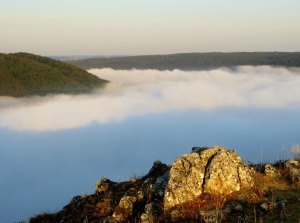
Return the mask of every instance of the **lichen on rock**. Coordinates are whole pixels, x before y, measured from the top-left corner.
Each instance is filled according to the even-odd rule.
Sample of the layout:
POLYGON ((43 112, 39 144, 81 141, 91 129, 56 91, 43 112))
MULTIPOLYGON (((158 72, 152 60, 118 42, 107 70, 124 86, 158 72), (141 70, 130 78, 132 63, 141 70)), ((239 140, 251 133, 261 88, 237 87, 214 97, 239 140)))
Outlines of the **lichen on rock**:
POLYGON ((134 205, 137 200, 138 199, 134 196, 125 196, 123 197, 122 197, 112 216, 113 217, 115 221, 120 222, 125 222, 132 214, 133 209, 134 205))
POLYGON ((287 171, 290 178, 292 182, 300 184, 300 162, 296 160, 288 160, 285 164, 285 168, 287 171))
POLYGON ((266 176, 274 177, 278 176, 279 172, 275 167, 270 164, 266 164, 264 167, 264 172, 266 176))
POLYGON ((197 198, 203 193, 207 193, 215 195, 227 195, 233 192, 242 190, 240 188, 250 188, 255 184, 252 176, 254 170, 242 162, 240 157, 233 151, 230 151, 222 147, 216 146, 215 147, 200 149, 194 149, 192 153, 184 155, 176 159, 171 168, 170 173, 170 178, 166 188, 164 200, 164 209, 166 211, 175 206, 197 198))

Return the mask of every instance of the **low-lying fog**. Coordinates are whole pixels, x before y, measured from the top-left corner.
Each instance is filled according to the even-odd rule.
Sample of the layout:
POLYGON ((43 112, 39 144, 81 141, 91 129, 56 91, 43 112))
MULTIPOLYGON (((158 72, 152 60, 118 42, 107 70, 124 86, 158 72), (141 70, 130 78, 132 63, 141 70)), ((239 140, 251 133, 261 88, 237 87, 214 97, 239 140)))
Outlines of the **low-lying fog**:
POLYGON ((290 156, 291 146, 300 142, 300 70, 265 66, 254 67, 243 66, 230 69, 226 68, 208 71, 180 71, 91 69, 90 72, 104 79, 111 81, 105 89, 101 89, 87 95, 61 95, 16 99, 0 96, 0 222, 11 222, 25 219, 34 214, 44 211, 55 211, 64 206, 74 195, 93 192, 95 182, 103 175, 114 180, 124 180, 135 174, 139 175, 144 174, 150 169, 153 161, 159 159, 170 164, 178 155, 189 152, 192 146, 202 146, 221 145, 237 150, 245 161, 269 161, 290 156))
POLYGON ((75 128, 86 126, 92 123, 106 123, 123 120, 131 116, 174 111, 181 111, 195 109, 202 111, 213 111, 225 108, 264 109, 285 109, 300 105, 300 85, 299 70, 288 70, 284 68, 274 68, 266 66, 255 67, 245 66, 230 70, 225 68, 211 71, 195 71, 191 72, 178 70, 170 71, 146 70, 128 70, 94 69, 88 71, 112 82, 106 88, 87 95, 70 96, 66 95, 58 95, 39 98, 21 99, 1 98, 0 103, 0 126, 16 130, 27 131, 25 130, 40 131, 57 130, 75 128))

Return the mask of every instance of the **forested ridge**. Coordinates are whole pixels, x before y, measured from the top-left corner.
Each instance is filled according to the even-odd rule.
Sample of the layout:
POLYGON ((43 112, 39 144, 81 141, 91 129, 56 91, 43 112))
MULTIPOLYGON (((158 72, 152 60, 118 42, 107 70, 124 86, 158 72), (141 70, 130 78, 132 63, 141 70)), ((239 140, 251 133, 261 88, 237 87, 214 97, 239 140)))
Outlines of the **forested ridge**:
POLYGON ((19 97, 33 95, 45 95, 51 93, 80 93, 89 91, 94 88, 103 86, 107 81, 100 79, 86 71, 72 65, 68 64, 46 57, 25 53, 16 53, 14 54, 0 54, 0 96, 10 96, 19 97))
POLYGON ((252 65, 256 66, 261 65, 282 66, 289 67, 300 67, 300 52, 247 52, 225 53, 187 53, 163 55, 128 56, 99 58, 92 58, 80 60, 76 60, 66 61, 69 63, 84 69, 97 68, 104 68, 109 67, 115 69, 147 69, 170 70, 177 69, 188 70, 212 69, 220 67, 226 67, 244 65, 252 65))

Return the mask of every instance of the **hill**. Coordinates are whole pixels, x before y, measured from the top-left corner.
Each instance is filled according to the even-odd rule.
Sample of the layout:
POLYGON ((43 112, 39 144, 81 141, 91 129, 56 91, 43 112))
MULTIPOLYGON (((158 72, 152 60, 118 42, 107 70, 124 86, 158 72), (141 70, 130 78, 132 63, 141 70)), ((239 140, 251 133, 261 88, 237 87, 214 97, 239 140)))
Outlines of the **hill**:
POLYGON ((96 190, 94 194, 74 197, 62 210, 56 213, 43 213, 30 219, 30 223, 45 223, 68 222, 76 223, 89 222, 109 222, 113 223, 122 222, 139 222, 143 223, 172 222, 270 222, 298 222, 300 218, 300 162, 296 160, 279 161, 273 164, 246 165, 234 150, 229 150, 220 146, 209 147, 194 147, 191 153, 185 154, 177 158, 170 167, 156 160, 147 175, 139 178, 134 178, 124 182, 114 182, 102 176, 101 182, 96 182, 96 190))
POLYGON ((298 52, 293 53, 277 52, 241 52, 237 53, 188 53, 164 55, 127 56, 104 58, 92 58, 80 60, 73 60, 66 62, 77 66, 83 69, 98 68, 105 68, 109 67, 115 69, 147 69, 170 70, 177 69, 188 70, 211 69, 221 67, 226 67, 242 65, 271 65, 275 66, 298 67, 300 66, 300 53, 298 52))
POLYGON ((51 93, 78 93, 87 92, 94 88, 103 86, 107 81, 101 79, 83 70, 72 65, 68 64, 49 58, 26 53, 17 53, 15 54, 0 54, 0 96, 7 96, 20 97, 32 95, 45 95, 51 93))

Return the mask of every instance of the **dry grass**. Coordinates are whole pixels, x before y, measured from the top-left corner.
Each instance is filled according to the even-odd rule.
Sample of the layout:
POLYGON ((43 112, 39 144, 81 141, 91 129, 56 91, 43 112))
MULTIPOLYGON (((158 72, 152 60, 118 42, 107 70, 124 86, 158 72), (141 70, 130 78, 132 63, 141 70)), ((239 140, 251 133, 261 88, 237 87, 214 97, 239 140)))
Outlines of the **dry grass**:
POLYGON ((285 172, 281 169, 276 177, 267 176, 261 173, 257 173, 254 177, 255 185, 251 190, 244 190, 230 194, 229 196, 214 196, 207 194, 202 194, 196 199, 174 207, 163 219, 165 221, 166 219, 173 222, 215 222, 241 222, 245 223, 262 222, 266 223, 285 222, 294 222, 298 223, 300 220, 300 188, 290 182, 285 172), (261 209, 260 206, 263 202, 274 204, 274 208, 267 212, 261 209), (242 211, 234 208, 238 206, 242 207, 242 211), (279 201, 289 201, 281 205, 279 201))

